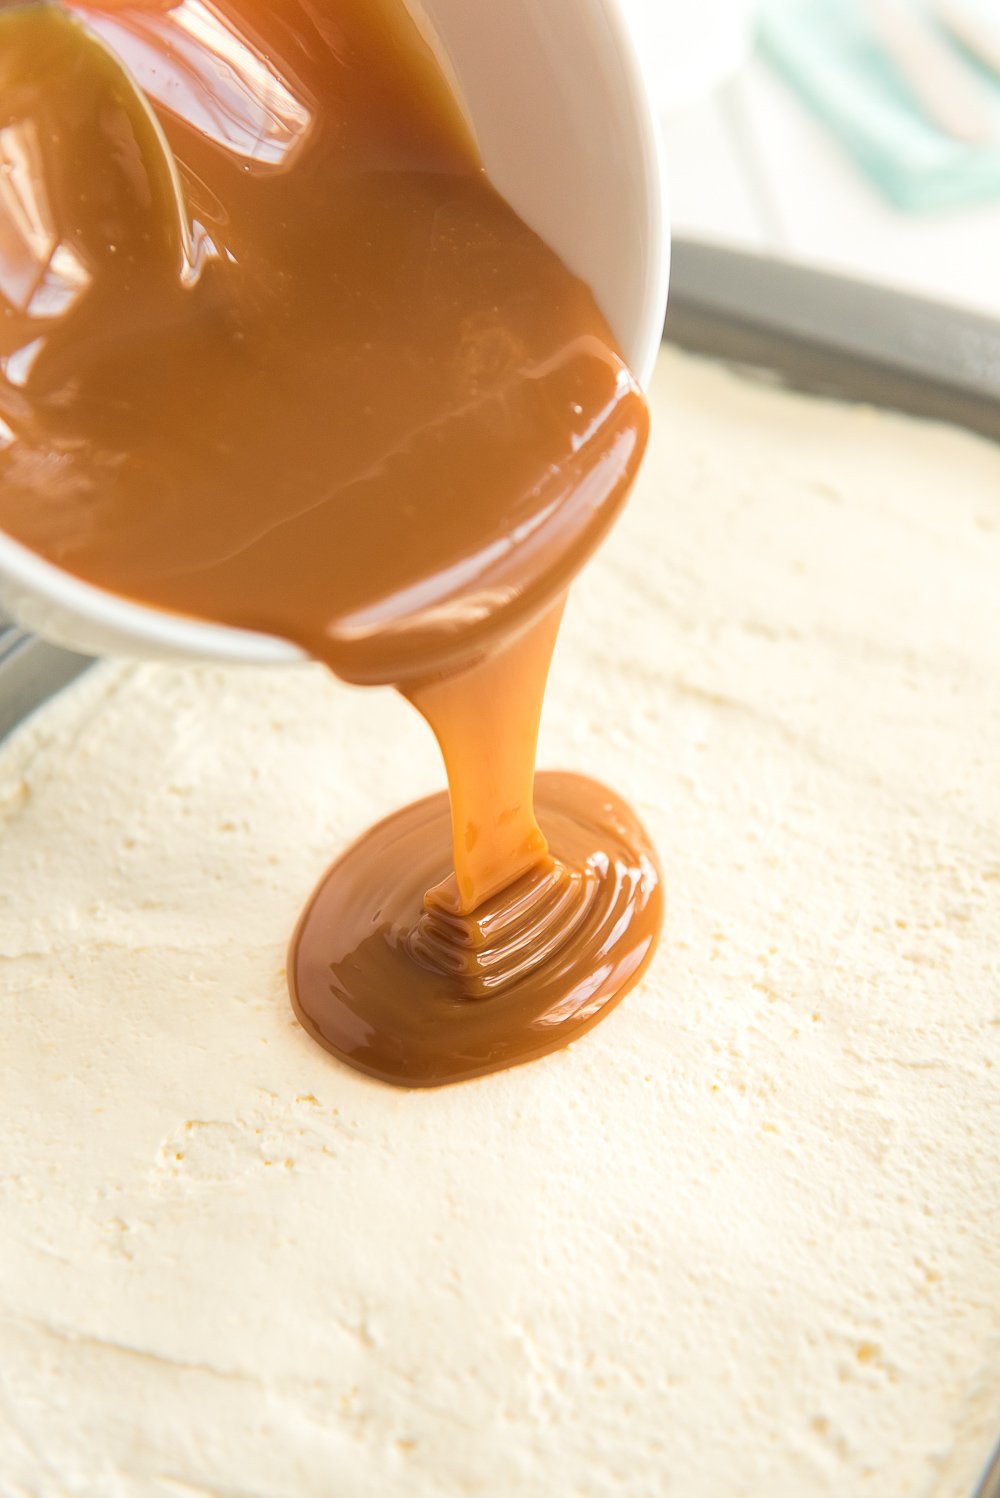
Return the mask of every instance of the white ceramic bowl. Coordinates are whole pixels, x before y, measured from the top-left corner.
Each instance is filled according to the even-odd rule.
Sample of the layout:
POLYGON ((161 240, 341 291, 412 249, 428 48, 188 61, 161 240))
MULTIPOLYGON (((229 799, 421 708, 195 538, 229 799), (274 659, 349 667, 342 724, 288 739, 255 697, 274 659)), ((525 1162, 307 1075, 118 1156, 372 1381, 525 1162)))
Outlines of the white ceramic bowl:
MULTIPOLYGON (((663 324, 668 270, 668 244, 657 128, 635 47, 617 0, 410 0, 410 7, 436 45, 464 105, 490 178, 515 209, 592 288, 631 366, 644 382, 650 375, 663 324)), ((260 664, 300 661, 300 649, 278 638, 173 615, 125 600, 72 577, 0 532, 0 607, 33 632, 86 653, 201 658, 260 664)))

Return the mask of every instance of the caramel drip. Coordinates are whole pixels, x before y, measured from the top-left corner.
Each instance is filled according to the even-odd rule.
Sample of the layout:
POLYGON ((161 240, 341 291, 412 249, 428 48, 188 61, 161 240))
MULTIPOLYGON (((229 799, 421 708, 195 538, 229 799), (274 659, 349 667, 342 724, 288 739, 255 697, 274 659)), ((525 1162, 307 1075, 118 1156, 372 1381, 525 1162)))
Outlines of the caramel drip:
POLYGON ((399 0, 135 0, 78 0, 0 12, 0 525, 44 557, 94 584, 164 609, 285 636, 353 682, 395 684, 427 719, 442 749, 450 795, 416 804, 374 828, 340 859, 315 894, 292 943, 288 976, 296 1013, 320 1043, 371 1074, 408 1085, 436 1085, 533 1058, 588 1028, 636 979, 654 948, 662 907, 655 861, 640 826, 612 793, 574 776, 534 776, 539 716, 566 589, 619 512, 647 442, 647 407, 590 292, 492 189, 432 51, 399 0))
POLYGON ((591 868, 570 869, 548 855, 542 863, 465 916, 428 905, 408 938, 409 951, 431 971, 456 980, 456 991, 470 998, 485 998, 525 978, 533 970, 547 963, 562 946, 574 939, 596 896, 598 880, 591 868))
POLYGON ((453 871, 442 884, 427 892, 428 913, 470 915, 540 863, 547 866, 547 846, 535 818, 533 792, 537 741, 544 691, 564 605, 563 600, 523 633, 468 669, 409 690, 407 695, 432 727, 442 752, 448 777, 452 817, 453 871))

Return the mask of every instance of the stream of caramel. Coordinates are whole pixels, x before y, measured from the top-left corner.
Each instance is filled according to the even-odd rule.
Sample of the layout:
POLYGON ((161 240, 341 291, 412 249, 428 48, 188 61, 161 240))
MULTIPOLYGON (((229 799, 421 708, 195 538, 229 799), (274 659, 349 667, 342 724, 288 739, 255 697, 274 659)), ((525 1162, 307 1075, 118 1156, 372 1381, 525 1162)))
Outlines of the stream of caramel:
POLYGON ((451 797, 409 807, 359 840, 321 884, 293 939, 288 980, 297 1014, 322 1044, 373 1075, 415 1086, 454 1080, 542 1054, 594 1022, 635 980, 654 948, 662 906, 655 860, 638 823, 612 793, 572 776, 535 779, 535 749, 545 684, 567 587, 621 508, 646 445, 647 407, 590 292, 492 189, 432 50, 399 0, 164 0, 133 4, 76 0, 0 12, 0 526, 77 577, 160 608, 288 637, 349 681, 395 684, 426 718, 442 747, 451 797))

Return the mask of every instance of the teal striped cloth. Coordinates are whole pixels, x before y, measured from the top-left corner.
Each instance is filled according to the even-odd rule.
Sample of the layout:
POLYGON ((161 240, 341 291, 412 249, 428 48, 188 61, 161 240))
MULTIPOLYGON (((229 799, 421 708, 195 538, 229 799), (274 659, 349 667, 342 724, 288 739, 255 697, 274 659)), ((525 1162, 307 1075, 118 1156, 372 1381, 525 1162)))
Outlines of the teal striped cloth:
MULTIPOLYGON (((862 0, 770 0, 761 13, 759 47, 814 113, 827 124, 866 173, 892 202, 906 210, 927 211, 953 208, 1000 195, 1000 80, 968 59, 976 84, 993 106, 996 118, 996 136, 990 143, 970 145, 952 139, 929 121, 877 38, 862 0)), ((993 12, 1000 26, 999 3, 993 12)))

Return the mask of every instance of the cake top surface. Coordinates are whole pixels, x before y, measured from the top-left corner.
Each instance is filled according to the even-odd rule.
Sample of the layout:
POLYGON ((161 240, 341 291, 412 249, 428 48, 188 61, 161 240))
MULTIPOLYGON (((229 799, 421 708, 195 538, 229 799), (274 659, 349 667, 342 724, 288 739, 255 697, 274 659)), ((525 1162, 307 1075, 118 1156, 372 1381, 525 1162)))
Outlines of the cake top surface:
POLYGON ((15 1492, 291 1495, 354 1493, 550 1492, 647 1494, 653 1475, 692 1498, 732 1488, 767 1495, 908 1494, 940 1498, 970 1491, 992 1439, 1000 1361, 1000 1093, 1000 792, 995 771, 1000 698, 1000 452, 949 428, 800 396, 670 351, 655 374, 653 452, 628 513, 574 591, 553 671, 539 762, 613 778, 645 820, 663 856, 668 912, 664 942, 649 975, 599 1031, 535 1065, 438 1092, 402 1094, 345 1069, 312 1045, 288 1013, 283 966, 290 925, 322 868, 370 821, 441 782, 431 734, 394 694, 340 687, 316 667, 269 672, 103 665, 38 715, 0 751, 0 939, 5 1104, 0 1122, 0 1347, 10 1419, 0 1427, 0 1469, 15 1492), (622 623, 614 638, 590 625, 613 610, 622 623))

